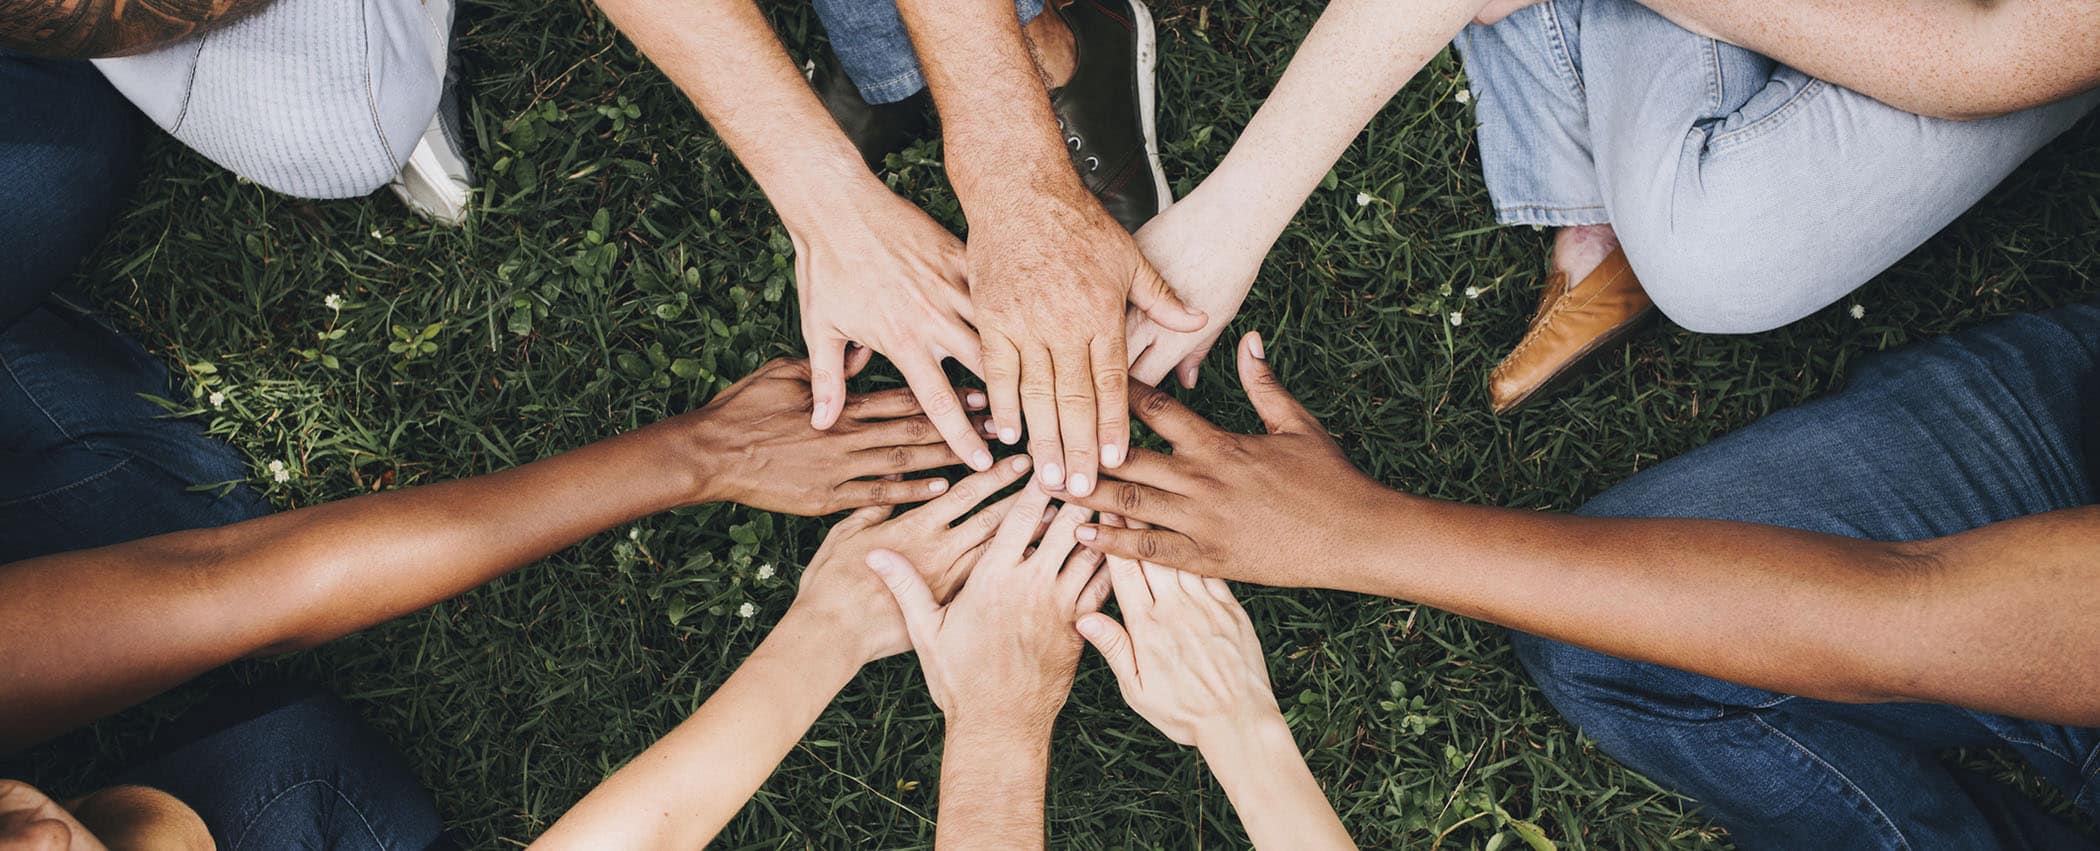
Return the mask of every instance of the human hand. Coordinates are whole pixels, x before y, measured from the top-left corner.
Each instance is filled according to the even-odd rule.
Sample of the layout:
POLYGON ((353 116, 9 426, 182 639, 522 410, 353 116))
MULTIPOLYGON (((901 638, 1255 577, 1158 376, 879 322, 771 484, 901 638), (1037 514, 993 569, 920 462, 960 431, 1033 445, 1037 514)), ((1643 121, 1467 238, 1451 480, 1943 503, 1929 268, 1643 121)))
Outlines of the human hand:
POLYGON ((1019 493, 978 510, 979 503, 1025 475, 1031 459, 1019 454, 996 464, 993 469, 965 477, 949 491, 919 507, 892 517, 889 507, 878 506, 859 509, 833 527, 803 573, 787 619, 810 619, 830 633, 844 635, 849 649, 857 649, 863 663, 912 649, 902 614, 883 582, 866 568, 868 555, 878 549, 898 553, 908 559, 936 602, 946 602, 963 583, 1000 524, 1022 497, 1019 493), (966 521, 950 526, 977 508, 966 521))
MULTIPOLYGON (((803 335, 810 354, 814 400, 809 420, 817 429, 830 429, 842 415, 848 369, 848 345, 854 343, 890 358, 904 377, 923 413, 932 421, 951 450, 974 470, 987 470, 993 461, 986 444, 976 433, 941 365, 950 357, 980 373, 978 333, 970 326, 971 305, 963 243, 914 205, 875 183, 869 191, 847 191, 819 224, 791 230, 803 335)), ((974 407, 983 408, 981 392, 971 391, 979 401, 974 407)))
POLYGON ((1278 383, 1264 356, 1258 334, 1243 336, 1238 353, 1238 373, 1267 434, 1243 435, 1221 430, 1158 389, 1132 384, 1132 407, 1137 416, 1172 445, 1173 455, 1138 450, 1096 493, 1072 501, 1158 528, 1128 528, 1089 523, 1076 533, 1083 545, 1114 555, 1173 565, 1202 575, 1275 586, 1316 585, 1299 571, 1305 566, 1344 563, 1378 526, 1376 508, 1394 494, 1355 469, 1319 422, 1278 383))
POLYGON ((1116 676, 1122 695, 1134 710, 1174 742, 1201 748, 1222 738, 1243 738, 1252 731, 1283 722, 1259 642, 1250 619, 1222 580, 1203 577, 1150 563, 1110 556, 1107 569, 1124 623, 1099 613, 1084 615, 1077 624, 1079 632, 1097 649, 1116 676))
POLYGON ((1194 195, 1169 207, 1139 230, 1135 238, 1140 249, 1185 305, 1201 310, 1207 317, 1201 328, 1190 332, 1169 329, 1133 307, 1126 318, 1131 377, 1156 387, 1169 373, 1176 375, 1183 387, 1193 388, 1201 365, 1248 295, 1268 248, 1268 241, 1223 236, 1234 232, 1235 213, 1203 202, 1205 196, 1194 195))
POLYGON ((1185 308, 1136 247, 1135 241, 1080 187, 1077 201, 1058 201, 1056 192, 1009 205, 1009 213, 973 221, 966 251, 992 420, 1001 439, 1010 444, 1018 440, 1025 422, 1029 453, 1036 459, 1038 481, 1052 492, 1092 493, 1102 466, 1115 467, 1127 456, 1129 434, 1125 390, 1128 366, 1124 309, 1130 303, 1163 327, 1190 332, 1203 327, 1204 315, 1185 308))
POLYGON ((923 501, 944 492, 949 484, 943 479, 887 480, 881 478, 940 468, 959 462, 906 388, 847 397, 837 425, 821 431, 812 427, 805 415, 811 403, 810 366, 805 360, 775 359, 716 395, 706 406, 653 427, 674 434, 699 475, 693 503, 726 500, 769 511, 814 516, 862 507, 923 501))
POLYGON ((102 851, 106 847, 70 813, 38 789, 26 783, 10 780, 0 780, 0 849, 7 851, 102 851))
POLYGON ((1073 627, 1078 616, 1098 610, 1109 590, 1105 576, 1097 576, 1100 554, 1075 549, 1073 531, 1092 512, 1070 503, 1058 510, 1034 551, 1026 550, 1050 497, 1032 483, 1009 510, 965 585, 946 605, 941 604, 913 561, 895 550, 876 550, 867 556, 867 565, 884 581, 899 607, 933 699, 953 727, 972 726, 1047 733, 1068 695, 1082 642, 1073 627))

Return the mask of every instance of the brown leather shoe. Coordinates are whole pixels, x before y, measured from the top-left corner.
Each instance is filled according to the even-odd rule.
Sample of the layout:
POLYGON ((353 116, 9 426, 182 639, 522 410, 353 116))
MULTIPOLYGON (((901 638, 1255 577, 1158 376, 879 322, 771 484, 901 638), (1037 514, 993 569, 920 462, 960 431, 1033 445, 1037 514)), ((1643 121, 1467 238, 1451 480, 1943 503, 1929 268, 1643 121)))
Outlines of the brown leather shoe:
POLYGON ((1538 310, 1516 348, 1490 372, 1490 401, 1495 414, 1508 414, 1538 397, 1594 353, 1626 336, 1654 312, 1654 305, 1631 270, 1622 248, 1613 252, 1576 286, 1568 288, 1565 274, 1556 272, 1547 280, 1538 310))

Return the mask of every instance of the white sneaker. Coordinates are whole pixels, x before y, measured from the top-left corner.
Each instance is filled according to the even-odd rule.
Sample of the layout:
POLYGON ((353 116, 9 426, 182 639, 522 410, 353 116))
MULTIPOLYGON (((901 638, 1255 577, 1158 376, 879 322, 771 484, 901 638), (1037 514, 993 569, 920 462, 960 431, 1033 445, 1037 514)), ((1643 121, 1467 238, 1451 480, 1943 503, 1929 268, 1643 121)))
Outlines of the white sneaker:
POLYGON ((452 0, 423 0, 424 11, 432 40, 431 53, 443 78, 443 90, 437 111, 400 173, 390 186, 403 203, 418 215, 443 224, 458 226, 465 222, 470 207, 472 174, 465 158, 457 97, 458 75, 449 53, 454 7, 452 0))

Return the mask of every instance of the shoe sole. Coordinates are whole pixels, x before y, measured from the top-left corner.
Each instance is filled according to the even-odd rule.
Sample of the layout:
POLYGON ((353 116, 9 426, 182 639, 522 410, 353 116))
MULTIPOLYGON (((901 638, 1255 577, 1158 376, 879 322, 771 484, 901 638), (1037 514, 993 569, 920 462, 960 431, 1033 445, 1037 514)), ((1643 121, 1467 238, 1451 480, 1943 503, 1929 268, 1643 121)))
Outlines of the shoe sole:
POLYGON ((1137 79, 1142 131, 1147 162, 1155 183, 1158 206, 1155 215, 1169 207, 1173 200, 1158 153, 1156 73, 1157 53, 1155 24, 1149 9, 1142 0, 1131 0, 1137 44, 1137 79))
POLYGON ((1622 340, 1656 315, 1656 308, 1651 306, 1634 317, 1598 336, 1568 359, 1561 368, 1552 373, 1530 390, 1513 400, 1506 406, 1492 409, 1495 415, 1502 416, 1513 413, 1540 399, 1578 374, 1581 368, 1588 365, 1597 352, 1622 340))

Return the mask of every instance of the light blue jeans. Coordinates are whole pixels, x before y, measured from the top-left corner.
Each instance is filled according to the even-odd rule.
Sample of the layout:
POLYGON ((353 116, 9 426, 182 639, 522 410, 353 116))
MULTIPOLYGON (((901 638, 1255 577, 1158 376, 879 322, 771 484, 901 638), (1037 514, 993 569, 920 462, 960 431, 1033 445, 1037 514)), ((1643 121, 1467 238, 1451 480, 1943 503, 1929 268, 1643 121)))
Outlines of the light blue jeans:
MULTIPOLYGON (((907 32, 894 0, 812 0, 812 5, 848 78, 853 81, 864 99, 871 104, 892 103, 906 99, 924 88, 926 83, 907 32)), ((1043 10, 1043 0, 1015 0, 1019 20, 1025 25, 1043 10)))
POLYGON ((1896 262, 1967 209, 2028 157, 2100 103, 2100 91, 1990 120, 1958 122, 1921 117, 1806 75, 1757 54, 1682 29, 1632 0, 1546 0, 1491 26, 1469 26, 1456 41, 1476 104, 1484 174, 1500 223, 1533 226, 1613 225, 1636 274, 1662 311, 1685 329, 1711 333, 1752 333, 1788 324, 1838 300, 1896 262))

